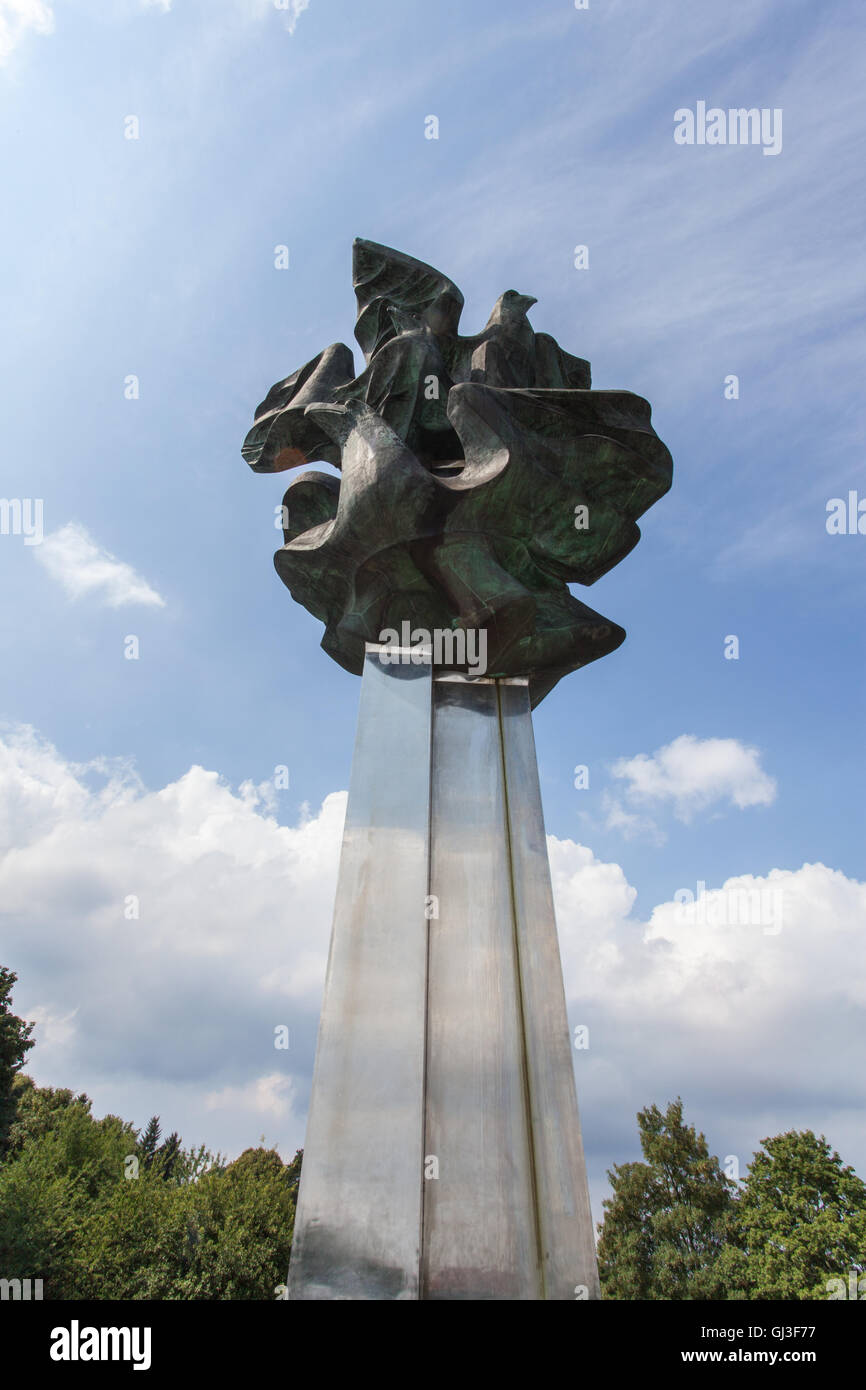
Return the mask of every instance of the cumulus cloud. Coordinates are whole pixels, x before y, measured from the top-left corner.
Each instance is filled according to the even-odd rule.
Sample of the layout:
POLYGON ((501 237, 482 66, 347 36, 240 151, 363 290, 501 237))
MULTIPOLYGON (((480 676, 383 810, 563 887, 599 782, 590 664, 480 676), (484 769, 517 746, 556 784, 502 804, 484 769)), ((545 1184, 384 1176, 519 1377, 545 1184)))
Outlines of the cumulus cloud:
MULTIPOLYGON (((611 768, 613 776, 625 782, 625 798, 633 805, 671 805, 678 820, 688 823, 698 811, 726 803, 741 808, 771 804, 776 796, 776 782, 760 767, 760 751, 735 739, 711 738, 702 740, 684 733, 651 755, 643 754, 618 760, 611 768)), ((626 830, 632 823, 615 798, 609 805, 608 826, 614 829, 618 812, 626 830)))
MULTIPOLYGON (((696 903, 675 899, 655 906, 647 922, 630 917, 635 894, 619 865, 600 862, 586 846, 548 838, 567 997, 591 1002, 622 1028, 645 1028, 656 1036, 687 1031, 716 1046, 723 1035, 726 1063, 737 1053, 754 1067, 756 1055, 773 1056, 790 1078, 810 1070, 794 1041, 807 1014, 812 1021, 853 1010, 866 1012, 866 977, 850 967, 866 947, 866 886, 823 864, 805 864, 795 870, 772 869, 765 876, 733 876, 696 903), (791 1065, 781 1066, 784 1047, 791 1047, 791 1065)), ((841 1067, 835 1084, 845 1085, 841 1067)))
POLYGON ((51 5, 44 0, 0 0, 0 63, 4 62, 25 36, 30 31, 45 35, 52 33, 54 29, 54 15, 51 5))
MULTIPOLYGON (((302 1144, 346 799, 336 792, 292 827, 278 823, 272 790, 246 783, 234 791, 213 772, 196 766, 160 790, 149 790, 126 763, 73 764, 29 729, 0 737, 0 919, 3 963, 18 971, 15 1010, 37 1020, 37 1046, 27 1065, 38 1081, 88 1090, 100 1112, 110 1108, 139 1124, 159 1112, 164 1128, 235 1154, 255 1140, 264 1122, 276 1131, 284 1156, 302 1144), (274 1048, 277 1027, 289 1030, 289 1050, 274 1048)), ((824 1130, 850 1163, 866 1166, 860 1118, 866 1099, 866 1077, 857 1065, 866 1013, 866 981, 853 964, 863 958, 866 886, 821 863, 728 879, 691 906, 678 895, 642 919, 634 914, 636 892, 619 864, 599 860, 589 847, 551 836, 548 842, 570 1021, 589 1028, 589 1048, 574 1054, 597 1216, 607 1166, 635 1155, 635 1111, 680 1094, 720 1155, 739 1154, 743 1167, 762 1136, 795 1126, 824 1130), (783 905, 779 921, 732 910, 732 904, 764 900, 783 905)))
POLYGON ((97 545, 85 528, 77 523, 71 522, 43 538, 42 544, 34 548, 34 553, 52 577, 58 580, 71 598, 94 596, 110 607, 130 605, 165 606, 165 601, 151 585, 128 564, 97 545))
POLYGON ((289 1148, 301 1142, 327 952, 346 794, 335 793, 292 828, 277 822, 273 786, 229 788, 216 773, 196 766, 160 790, 148 790, 124 761, 72 764, 29 728, 0 735, 0 959, 19 974, 15 1008, 37 1020, 37 1047, 27 1066, 44 1083, 89 1090, 98 1104, 141 1122, 157 1111, 167 1127, 228 1150, 246 1147, 252 1112, 291 1114, 284 1128, 289 1148), (275 1049, 276 1026, 289 1028, 290 1049, 275 1049))
POLYGON ((853 965, 866 951, 866 886, 821 863, 729 879, 691 904, 678 898, 655 906, 646 922, 630 916, 634 894, 618 865, 600 863, 586 847, 550 837, 549 845, 570 1023, 588 1026, 590 1047, 575 1054, 579 1099, 590 1160, 594 1208, 598 1217, 610 1151, 618 1152, 615 1162, 637 1156, 635 1111, 682 1094, 690 1118, 704 1128, 720 1156, 736 1155, 742 1172, 761 1138, 786 1128, 825 1130, 847 1161, 864 1172, 866 1156, 861 1117, 866 1100, 866 1076, 850 1063, 862 1042, 866 1020, 866 978, 853 965))

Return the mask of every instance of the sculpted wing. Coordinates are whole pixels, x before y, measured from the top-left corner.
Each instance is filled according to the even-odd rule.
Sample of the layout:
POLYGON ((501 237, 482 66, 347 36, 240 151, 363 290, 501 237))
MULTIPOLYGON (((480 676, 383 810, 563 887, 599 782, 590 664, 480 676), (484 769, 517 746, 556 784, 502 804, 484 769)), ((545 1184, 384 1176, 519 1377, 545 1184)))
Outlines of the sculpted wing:
POLYGON ((353 244, 353 280, 358 310, 355 335, 368 361, 380 346, 395 336, 396 328, 388 309, 393 306, 415 316, 429 326, 435 335, 456 335, 464 296, 453 282, 436 269, 407 255, 377 243, 358 238, 353 244))

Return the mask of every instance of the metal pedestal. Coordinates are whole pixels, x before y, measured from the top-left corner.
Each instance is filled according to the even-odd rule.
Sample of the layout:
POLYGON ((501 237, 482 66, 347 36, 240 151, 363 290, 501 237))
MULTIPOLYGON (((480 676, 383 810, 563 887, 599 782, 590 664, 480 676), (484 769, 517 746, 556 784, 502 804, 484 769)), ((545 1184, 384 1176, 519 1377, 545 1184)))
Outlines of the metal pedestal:
POLYGON ((435 677, 429 665, 381 663, 381 648, 369 647, 367 654, 289 1277, 290 1299, 560 1300, 599 1296, 594 1240, 581 1138, 526 681, 435 677))

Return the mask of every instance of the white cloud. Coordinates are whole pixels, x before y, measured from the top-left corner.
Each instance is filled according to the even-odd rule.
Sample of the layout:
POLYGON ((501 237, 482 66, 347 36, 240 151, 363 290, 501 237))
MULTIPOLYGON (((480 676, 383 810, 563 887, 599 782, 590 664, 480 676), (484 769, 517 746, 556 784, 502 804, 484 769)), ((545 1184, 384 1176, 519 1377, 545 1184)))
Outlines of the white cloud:
POLYGON ((170 12, 172 5, 172 0, 141 0, 143 8, 149 8, 158 9, 165 13, 170 12))
POLYGON ((75 1033, 74 1018, 79 1010, 73 1009, 64 1014, 58 1014, 46 1005, 35 1005, 30 1008, 27 1021, 36 1024, 36 1036, 53 1047, 62 1048, 67 1046, 73 1039, 75 1033))
POLYGON ((289 34, 294 34, 301 14, 309 8, 310 0, 245 0, 245 7, 250 18, 259 20, 273 14, 275 9, 285 17, 284 22, 285 27, 289 34))
POLYGON ((639 1108, 683 1095, 688 1119, 706 1131, 712 1152, 737 1155, 742 1172, 762 1137, 793 1127, 821 1131, 862 1174, 866 1169, 862 1114, 866 1099, 866 1075, 858 1065, 866 1029, 866 976, 852 965, 866 954, 866 885, 820 863, 730 879, 709 893, 700 915, 672 901, 657 905, 645 923, 630 916, 634 894, 618 865, 600 863, 585 846, 548 837, 570 1023, 589 1027, 589 1049, 574 1054, 585 1141, 590 1151, 594 1212, 600 1219, 606 1167, 638 1156, 635 1116, 639 1108), (760 896, 783 904, 781 920, 767 931, 763 920, 730 910, 731 902, 760 896))
POLYGON ((208 1110, 226 1109, 284 1120, 290 1113, 294 1098, 294 1087, 291 1078, 279 1073, 273 1073, 256 1079, 243 1086, 228 1086, 219 1091, 209 1093, 204 1100, 208 1110))
POLYGON ((44 1083, 89 1090, 99 1111, 110 1109, 138 1123, 159 1112, 165 1132, 177 1128, 188 1140, 237 1151, 257 1139, 249 1117, 257 1112, 280 1118, 284 1153, 301 1142, 327 952, 346 794, 335 793, 296 827, 281 826, 272 813, 275 789, 246 783, 235 792, 214 773, 197 766, 158 791, 149 791, 122 760, 73 765, 28 728, 0 735, 0 914, 3 962, 18 973, 15 1009, 38 1022, 27 1069, 44 1083), (289 1028, 290 1049, 276 1050, 274 1028, 289 1028))
MULTIPOLYGON (((726 1060, 739 1051, 745 1064, 761 1053, 779 1059, 808 1016, 811 1057, 821 1056, 815 1026, 824 1014, 842 1016, 847 1009, 866 1011, 866 976, 850 967, 866 948, 866 885, 822 864, 805 864, 795 870, 772 869, 764 876, 734 876, 707 893, 707 909, 699 914, 674 900, 657 905, 645 923, 629 916, 636 895, 619 865, 601 862, 584 846, 550 836, 548 844, 568 998, 589 1000, 620 1025, 659 1037, 693 1029, 704 1045, 724 1034, 726 1060), (734 894, 762 892, 784 903, 778 930, 766 931, 763 922, 722 908, 734 894)), ((791 1078, 809 1069, 798 1045, 780 1071, 791 1078)))
POLYGON ((34 554, 53 578, 57 579, 72 599, 94 595, 112 608, 133 604, 163 607, 166 602, 151 585, 128 564, 97 545, 85 528, 78 523, 70 522, 44 538, 41 544, 34 548, 34 554))
MULTIPOLYGON (((677 819, 688 823, 696 812, 714 805, 727 803, 741 808, 771 804, 776 797, 776 783, 760 766, 760 752, 733 739, 700 739, 684 733, 651 755, 644 754, 618 760, 611 768, 613 776, 626 782, 625 798, 634 805, 672 804, 677 819)), ((608 827, 615 828, 618 818, 624 829, 628 828, 628 814, 623 815, 617 802, 609 806, 608 827)))
POLYGON ((666 842, 667 836, 650 816, 626 809, 618 798, 606 790, 602 794, 602 808, 605 814, 604 825, 606 829, 618 832, 627 840, 644 837, 661 846, 666 842))
POLYGON ((73 822, 85 814, 91 795, 77 776, 75 766, 60 759, 54 749, 40 740, 32 729, 20 726, 13 734, 6 731, 0 741, 0 851, 19 850, 42 838, 55 826, 73 822))
POLYGON ((44 36, 54 31, 54 15, 50 4, 43 0, 0 0, 0 63, 4 62, 30 30, 44 36))
POLYGON ((290 34, 294 34, 300 15, 308 9, 310 0, 285 0, 285 2, 277 5, 277 8, 287 11, 286 28, 290 34))

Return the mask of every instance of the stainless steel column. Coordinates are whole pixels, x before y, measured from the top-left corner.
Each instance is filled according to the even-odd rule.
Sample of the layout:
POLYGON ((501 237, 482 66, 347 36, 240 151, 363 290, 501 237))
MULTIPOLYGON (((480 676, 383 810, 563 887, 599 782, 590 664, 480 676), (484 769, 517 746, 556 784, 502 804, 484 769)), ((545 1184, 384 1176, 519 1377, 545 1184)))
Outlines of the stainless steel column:
POLYGON ((574 1078, 572 1045, 569 1030, 527 682, 497 681, 508 810, 508 823, 516 941, 520 976, 539 1232, 545 1300, 600 1298, 594 1235, 574 1078))
POLYGON ((289 1280, 289 1297, 296 1299, 557 1300, 600 1296, 527 687, 526 681, 432 677, 429 666, 381 665, 376 648, 367 657, 289 1280))
POLYGON ((289 1299, 418 1299, 421 1238, 427 921, 431 677, 430 666, 381 664, 373 647, 366 658, 306 1139, 288 1284, 289 1299))
POLYGON ((434 685, 430 890, 438 900, 439 918, 430 921, 426 1155, 437 1160, 438 1177, 425 1179, 423 1299, 541 1299, 542 1293, 524 1048, 523 1014, 514 925, 506 798, 497 687, 495 680, 469 682, 437 680, 434 685))

